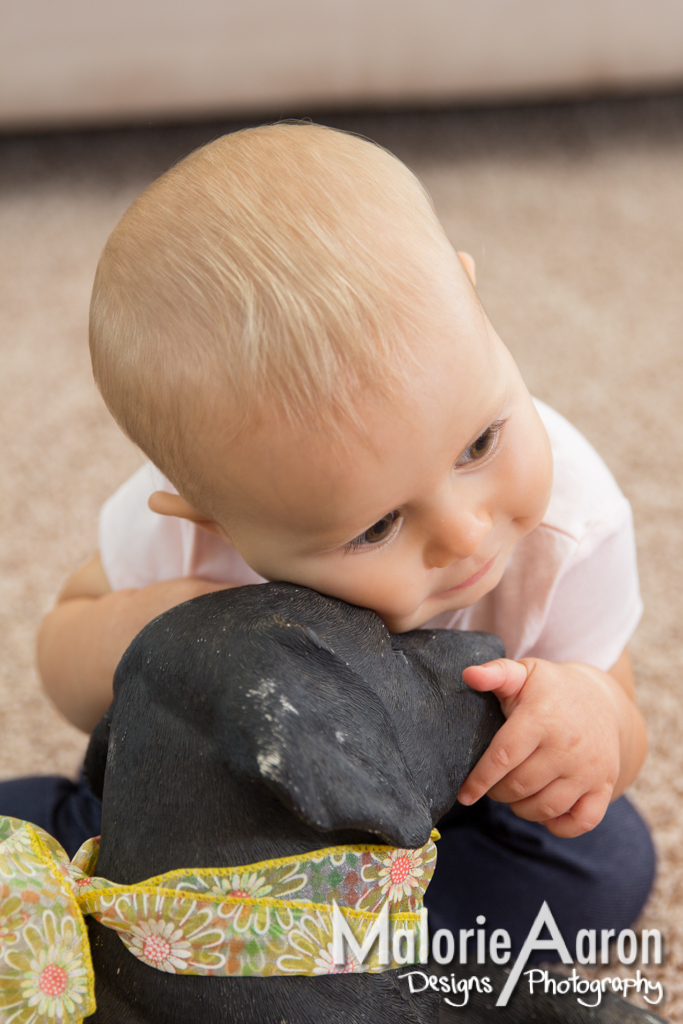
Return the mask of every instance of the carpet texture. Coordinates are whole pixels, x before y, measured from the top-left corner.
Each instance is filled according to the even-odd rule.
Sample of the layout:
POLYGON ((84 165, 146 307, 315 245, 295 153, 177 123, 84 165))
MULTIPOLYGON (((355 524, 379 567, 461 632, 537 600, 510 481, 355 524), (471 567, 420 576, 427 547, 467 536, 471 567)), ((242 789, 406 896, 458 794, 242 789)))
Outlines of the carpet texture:
MULTIPOLYGON (((640 698, 650 729, 651 753, 631 795, 653 828, 660 859, 659 881, 638 927, 660 927, 666 938, 666 963, 647 972, 667 986, 669 1019, 683 1024, 683 810, 683 706, 681 702, 683 581, 682 481, 683 425, 683 287, 683 97, 671 97, 533 108, 323 117, 318 119, 368 135, 399 154, 426 182, 453 243, 477 258, 481 296, 493 322, 516 356, 532 392, 571 419, 600 451, 634 506, 645 613, 632 645, 640 698)), ((129 203, 146 184, 192 148, 236 126, 212 124, 189 127, 3 139, 0 202, 2 372, 0 376, 2 515, 0 535, 0 777, 39 772, 75 772, 87 739, 63 721, 42 694, 34 666, 34 633, 66 574, 95 550, 98 506, 142 461, 109 417, 91 380, 86 343, 87 302, 97 258, 107 235, 129 203)), ((631 968, 611 967, 601 974, 634 973, 631 968)))

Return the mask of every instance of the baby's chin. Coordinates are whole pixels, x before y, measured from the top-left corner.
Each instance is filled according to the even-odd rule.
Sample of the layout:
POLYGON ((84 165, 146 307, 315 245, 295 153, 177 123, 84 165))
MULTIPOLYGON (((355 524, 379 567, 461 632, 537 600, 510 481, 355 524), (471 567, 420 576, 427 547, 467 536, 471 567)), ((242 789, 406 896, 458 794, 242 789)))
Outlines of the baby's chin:
POLYGON ((466 591, 456 591, 430 597, 414 610, 395 614, 388 614, 377 611, 390 633, 401 633, 425 627, 440 628, 447 628, 446 621, 458 612, 470 607, 495 588, 502 577, 503 568, 491 574, 491 578, 482 581, 466 591), (432 622, 443 617, 443 621, 432 622))
POLYGON ((414 612, 401 615, 388 615, 377 612, 390 633, 402 633, 422 628, 426 626, 437 616, 441 613, 453 614, 456 609, 452 610, 442 607, 431 610, 421 609, 414 612))

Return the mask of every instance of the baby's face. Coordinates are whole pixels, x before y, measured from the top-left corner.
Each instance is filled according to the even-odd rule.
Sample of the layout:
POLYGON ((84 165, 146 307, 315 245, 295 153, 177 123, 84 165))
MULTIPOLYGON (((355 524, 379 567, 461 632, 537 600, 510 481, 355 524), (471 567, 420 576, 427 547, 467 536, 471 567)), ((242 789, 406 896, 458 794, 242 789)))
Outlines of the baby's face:
POLYGON ((425 335, 416 340, 425 368, 407 397, 390 401, 359 398, 358 411, 367 429, 367 441, 351 433, 344 447, 325 438, 316 427, 295 429, 267 419, 255 432, 226 449, 216 443, 207 452, 214 467, 230 465, 229 472, 219 474, 220 495, 227 509, 219 527, 253 569, 268 579, 294 582, 376 611, 393 633, 419 627, 439 613, 467 607, 497 586, 514 545, 539 523, 547 507, 552 479, 552 461, 548 437, 512 358, 483 315, 455 257, 454 263, 427 285, 425 335))

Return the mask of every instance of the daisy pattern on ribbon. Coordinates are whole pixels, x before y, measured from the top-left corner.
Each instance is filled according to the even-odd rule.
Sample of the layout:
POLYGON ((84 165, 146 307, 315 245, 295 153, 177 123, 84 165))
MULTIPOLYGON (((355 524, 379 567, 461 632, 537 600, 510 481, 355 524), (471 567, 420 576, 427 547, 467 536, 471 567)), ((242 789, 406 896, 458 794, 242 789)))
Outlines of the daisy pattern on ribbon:
POLYGON ((5 900, 4 896, 10 891, 7 886, 0 885, 0 950, 18 942, 19 929, 27 922, 29 915, 22 908, 22 900, 17 896, 11 896, 5 900))
POLYGON ((151 966, 168 973, 186 970, 188 960, 192 953, 191 945, 183 936, 183 931, 172 922, 151 919, 130 926, 131 939, 128 947, 139 959, 151 966))
POLYGON ((422 850, 392 849, 382 861, 378 873, 382 894, 388 897, 390 903, 397 903, 410 896, 414 889, 418 888, 420 879, 424 874, 422 850))
POLYGON ((66 1020, 82 1017, 84 1011, 91 1012, 85 1004, 88 991, 88 974, 71 918, 59 923, 50 911, 43 913, 41 929, 29 924, 22 932, 29 952, 12 951, 6 954, 7 964, 13 969, 7 979, 10 984, 17 980, 28 1011, 34 1011, 29 1019, 66 1020))
POLYGON ((235 874, 230 877, 214 878, 217 884, 213 886, 211 891, 221 895, 246 898, 246 897, 259 898, 268 895, 272 890, 273 886, 266 883, 265 877, 255 872, 243 875, 235 874))
POLYGON ((335 964, 333 954, 333 944, 331 941, 324 950, 322 947, 318 952, 318 956, 314 960, 315 966, 313 970, 314 975, 348 974, 355 973, 362 973, 369 970, 368 964, 358 963, 357 958, 347 951, 344 964, 335 964))
POLYGON ((29 1007, 36 1007, 37 1013, 50 1019, 69 1019, 81 1005, 87 990, 87 973, 78 954, 72 951, 61 950, 50 958, 50 951, 43 951, 32 961, 21 985, 22 991, 29 1007))
POLYGON ((42 869, 42 863, 33 849, 29 828, 21 828, 11 834, 0 843, 0 876, 12 879, 18 874, 22 876, 33 876, 42 869))

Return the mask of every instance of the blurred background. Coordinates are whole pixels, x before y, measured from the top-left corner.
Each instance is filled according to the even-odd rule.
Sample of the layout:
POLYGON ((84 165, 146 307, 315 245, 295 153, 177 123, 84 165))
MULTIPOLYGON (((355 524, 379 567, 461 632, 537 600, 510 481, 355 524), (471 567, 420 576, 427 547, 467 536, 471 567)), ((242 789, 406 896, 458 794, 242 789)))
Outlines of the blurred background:
POLYGON ((252 0, 248 3, 225 0, 60 0, 2 0, 2 41, 0 45, 0 123, 8 127, 120 124, 150 119, 281 112, 287 108, 466 102, 569 95, 658 87, 680 82, 683 72, 683 7, 679 0, 471 0, 291 0, 252 0))
POLYGON ((632 644, 640 697, 651 731, 651 755, 631 795, 653 828, 660 856, 659 883, 638 927, 659 927, 666 935, 667 963, 647 973, 667 986, 667 1016, 683 1024, 683 709, 679 693, 683 662, 683 552, 681 460, 683 449, 683 4, 678 0, 354 0, 251 0, 250 4, 213 0, 60 0, 0 0, 0 633, 0 777, 39 772, 75 773, 87 739, 63 721, 41 693, 34 665, 34 632, 67 574, 96 549, 98 507, 142 460, 113 424, 92 383, 87 352, 87 309, 94 269, 106 237, 127 206, 147 184, 190 150, 229 130, 283 117, 306 117, 363 134, 390 148, 423 178, 452 242, 477 258, 480 293, 491 318, 519 362, 531 391, 570 418, 602 454, 634 506, 646 611, 632 644))

